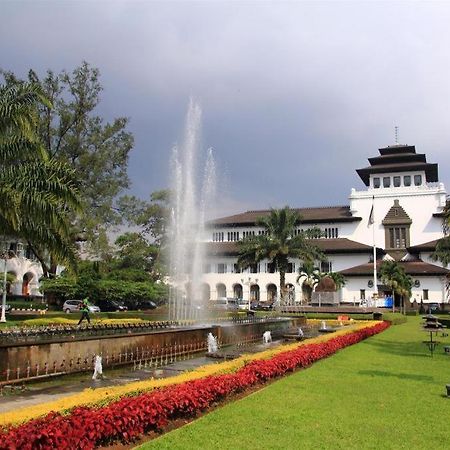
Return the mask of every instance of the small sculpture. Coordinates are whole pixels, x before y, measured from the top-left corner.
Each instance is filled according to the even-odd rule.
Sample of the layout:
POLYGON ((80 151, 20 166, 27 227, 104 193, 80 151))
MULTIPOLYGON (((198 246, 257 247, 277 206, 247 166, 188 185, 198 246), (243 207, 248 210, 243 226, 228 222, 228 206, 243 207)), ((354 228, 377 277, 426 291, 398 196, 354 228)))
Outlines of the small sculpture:
POLYGON ((265 331, 263 334, 263 343, 267 344, 268 343, 272 342, 272 338, 271 333, 270 331, 265 331))
POLYGON ((94 380, 96 380, 98 376, 99 377, 102 379, 103 379, 102 368, 102 357, 98 355, 95 356, 94 372, 92 378, 94 380))

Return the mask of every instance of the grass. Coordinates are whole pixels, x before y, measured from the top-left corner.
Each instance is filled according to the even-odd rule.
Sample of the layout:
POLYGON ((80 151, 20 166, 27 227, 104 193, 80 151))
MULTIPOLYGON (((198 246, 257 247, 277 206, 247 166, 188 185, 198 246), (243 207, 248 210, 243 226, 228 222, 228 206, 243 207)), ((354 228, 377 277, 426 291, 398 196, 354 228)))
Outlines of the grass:
POLYGON ((401 449, 446 449, 450 440, 450 399, 445 397, 445 385, 450 382, 450 358, 443 353, 443 344, 450 344, 450 338, 438 338, 442 342, 432 359, 423 341, 428 337, 420 328, 420 317, 409 317, 407 323, 392 327, 385 332, 344 350, 329 358, 272 384, 250 396, 222 407, 190 424, 143 445, 140 449, 253 449, 401 449))

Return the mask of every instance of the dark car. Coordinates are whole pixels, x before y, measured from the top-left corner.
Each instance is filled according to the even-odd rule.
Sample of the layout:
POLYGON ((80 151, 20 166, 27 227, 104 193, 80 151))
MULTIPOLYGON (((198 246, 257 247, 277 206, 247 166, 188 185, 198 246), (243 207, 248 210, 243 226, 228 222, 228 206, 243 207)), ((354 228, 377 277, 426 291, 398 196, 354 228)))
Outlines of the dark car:
POLYGON ((138 309, 144 310, 147 309, 156 309, 157 307, 156 303, 150 300, 141 300, 143 301, 139 301, 137 304, 138 309))
POLYGON ((428 309, 428 313, 431 314, 437 314, 441 312, 440 307, 438 303, 430 303, 427 305, 428 309))
POLYGON ((155 309, 157 306, 153 301, 149 300, 125 300, 125 305, 128 309, 129 310, 142 310, 155 309))
POLYGON ((273 304, 271 303, 263 302, 256 304, 253 308, 253 304, 252 307, 252 309, 263 311, 269 311, 273 309, 273 304))
POLYGON ((113 300, 100 300, 96 302, 100 309, 104 312, 128 311, 128 308, 120 302, 113 300))

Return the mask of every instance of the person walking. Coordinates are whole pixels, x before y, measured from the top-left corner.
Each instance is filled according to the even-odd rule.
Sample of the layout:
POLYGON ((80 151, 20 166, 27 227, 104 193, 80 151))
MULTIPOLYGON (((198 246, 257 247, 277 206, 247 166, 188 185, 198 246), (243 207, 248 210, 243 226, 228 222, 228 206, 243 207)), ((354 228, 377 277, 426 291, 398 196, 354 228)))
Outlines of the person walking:
POLYGON ((90 325, 90 320, 89 311, 90 313, 89 306, 89 302, 88 298, 85 298, 82 302, 80 306, 80 309, 82 313, 82 315, 78 323, 79 326, 85 317, 90 325))

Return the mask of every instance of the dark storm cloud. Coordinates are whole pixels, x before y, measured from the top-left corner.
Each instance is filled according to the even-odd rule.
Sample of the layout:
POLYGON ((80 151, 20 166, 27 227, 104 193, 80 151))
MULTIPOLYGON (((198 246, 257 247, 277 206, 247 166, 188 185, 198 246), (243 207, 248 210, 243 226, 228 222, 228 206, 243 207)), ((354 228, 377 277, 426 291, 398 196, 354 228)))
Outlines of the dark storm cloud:
POLYGON ((288 205, 295 206, 346 204, 351 187, 363 188, 353 169, 366 166, 367 157, 376 155, 377 148, 394 143, 394 125, 400 126, 400 141, 418 146, 417 151, 427 153, 429 162, 439 162, 441 180, 449 185, 450 156, 448 126, 450 95, 450 60, 447 55, 450 44, 450 6, 444 3, 370 2, 120 2, 116 1, 78 2, 35 1, 31 2, 2 2, 1 67, 23 75, 30 66, 42 73, 46 68, 70 70, 84 59, 100 68, 105 89, 100 111, 107 117, 129 115, 137 143, 129 161, 133 192, 142 197, 167 185, 168 160, 172 145, 180 139, 189 95, 196 97, 203 107, 203 144, 214 148, 219 169, 223 208, 227 210, 288 205))

